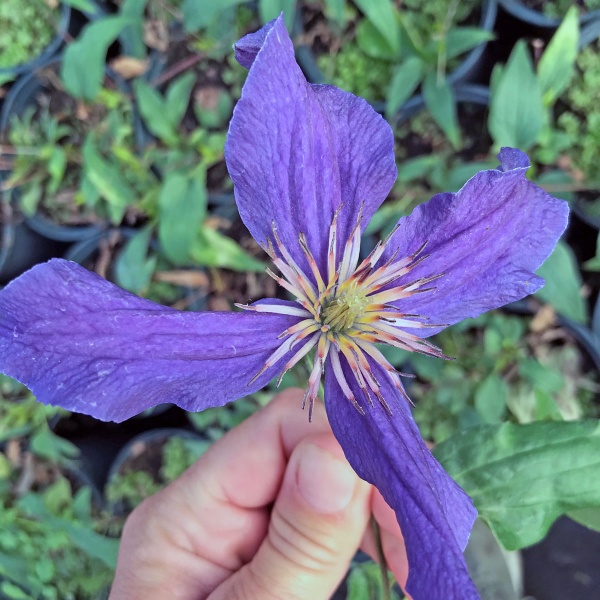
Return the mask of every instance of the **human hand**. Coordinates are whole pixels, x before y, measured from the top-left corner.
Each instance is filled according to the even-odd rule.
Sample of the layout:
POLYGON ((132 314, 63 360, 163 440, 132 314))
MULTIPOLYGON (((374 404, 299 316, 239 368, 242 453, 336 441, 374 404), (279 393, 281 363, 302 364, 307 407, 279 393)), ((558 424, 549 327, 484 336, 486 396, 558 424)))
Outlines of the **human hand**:
POLYGON ((134 510, 125 524, 110 600, 305 600, 325 600, 330 597, 343 577, 359 545, 374 557, 377 553, 368 520, 372 511, 380 525, 383 546, 388 564, 402 585, 406 582, 407 570, 404 545, 394 514, 374 488, 358 478, 346 461, 339 445, 331 432, 324 410, 316 410, 311 424, 296 408, 301 404, 302 391, 295 389, 282 392, 270 404, 220 439, 182 476, 134 510))

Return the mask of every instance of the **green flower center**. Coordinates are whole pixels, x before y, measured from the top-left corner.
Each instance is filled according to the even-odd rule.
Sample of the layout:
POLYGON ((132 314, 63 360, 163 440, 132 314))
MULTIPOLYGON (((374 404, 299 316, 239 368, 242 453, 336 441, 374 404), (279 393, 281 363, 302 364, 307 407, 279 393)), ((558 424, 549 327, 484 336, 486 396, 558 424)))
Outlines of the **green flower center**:
POLYGON ((355 321, 363 316, 369 304, 365 291, 359 287, 352 287, 336 297, 328 304, 323 309, 321 315, 321 322, 335 332, 341 332, 346 331, 352 327, 355 321))

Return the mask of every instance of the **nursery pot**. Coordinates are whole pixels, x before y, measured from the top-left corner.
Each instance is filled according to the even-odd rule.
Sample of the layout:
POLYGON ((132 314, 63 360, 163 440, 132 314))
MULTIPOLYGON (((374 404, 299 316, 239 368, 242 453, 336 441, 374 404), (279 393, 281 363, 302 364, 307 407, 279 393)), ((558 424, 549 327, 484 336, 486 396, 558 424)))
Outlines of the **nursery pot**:
MULTIPOLYGON (((0 109, 0 136, 4 135, 8 129, 13 118, 22 116, 27 108, 36 103, 36 97, 40 91, 44 87, 36 70, 25 75, 17 81, 6 97, 0 109)), ((73 242, 86 239, 102 231, 105 226, 101 225, 76 225, 70 226, 57 224, 39 213, 25 219, 29 227, 41 236, 60 242, 73 242)), ((60 64, 61 58, 56 58, 38 66, 39 68, 52 67, 60 64)), ((3 192, 5 198, 7 193, 3 192)))
MULTIPOLYGON (((541 12, 527 6, 520 0, 498 0, 502 9, 518 20, 532 28, 552 31, 558 28, 561 23, 561 19, 547 16, 541 12)), ((582 26, 585 24, 600 18, 600 9, 596 9, 588 12, 581 15, 580 22, 582 26)))
MULTIPOLYGON (((462 61, 447 77, 450 84, 457 85, 471 81, 478 73, 483 63, 483 56, 486 45, 486 41, 468 52, 462 61)), ((328 83, 325 76, 320 69, 311 48, 306 45, 298 45, 296 49, 296 57, 298 62, 309 82, 319 84, 328 83)), ((481 9, 480 28, 486 31, 492 31, 495 24, 498 7, 497 0, 482 0, 481 9)), ((385 110, 385 101, 372 101, 367 99, 376 111, 383 114, 385 110)), ((294 35, 299 35, 303 33, 300 12, 298 12, 294 27, 294 35)), ((414 96, 401 107, 401 112, 408 106, 412 106, 411 102, 416 102, 414 96)))
POLYGON ((65 35, 68 31, 71 18, 71 8, 67 2, 62 3, 60 18, 57 25, 56 34, 52 40, 40 54, 27 62, 15 65, 11 67, 0 68, 0 80, 5 79, 11 80, 22 74, 30 72, 51 60, 57 53, 61 47, 64 41, 65 35))
MULTIPOLYGON (((158 477, 162 462, 162 448, 171 439, 175 437, 202 442, 209 444, 210 440, 195 432, 184 429, 174 428, 160 428, 150 430, 140 434, 131 439, 119 452, 115 458, 109 470, 106 486, 110 485, 116 476, 127 472, 128 468, 135 471, 143 470, 147 472, 154 471, 150 474, 158 477)), ((129 506, 127 502, 122 500, 117 502, 108 502, 109 507, 116 516, 125 516, 133 507, 129 506)))

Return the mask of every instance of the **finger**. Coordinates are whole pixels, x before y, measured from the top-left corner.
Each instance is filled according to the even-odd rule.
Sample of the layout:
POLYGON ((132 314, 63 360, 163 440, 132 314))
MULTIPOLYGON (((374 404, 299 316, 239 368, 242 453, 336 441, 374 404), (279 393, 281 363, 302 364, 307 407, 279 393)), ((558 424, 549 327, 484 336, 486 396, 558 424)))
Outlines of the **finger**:
MULTIPOLYGON (((379 526, 381 544, 388 567, 404 591, 408 577, 408 563, 404 540, 395 513, 385 501, 377 489, 373 487, 371 494, 371 511, 379 526)), ((360 547, 375 560, 379 560, 378 551, 371 527, 366 530, 360 547)), ((410 600, 410 596, 406 597, 410 600)))
POLYGON ((357 476, 347 462, 339 445, 331 432, 312 436, 301 441, 292 453, 279 494, 272 511, 268 534, 252 561, 223 584, 210 596, 210 600, 222 600, 234 598, 269 600, 285 598, 289 600, 303 599, 322 600, 329 598, 346 572, 359 544, 369 516, 369 486, 357 476))
POLYGON ((130 516, 125 525, 111 600, 129 599, 162 600, 166 597, 188 600, 206 597, 219 583, 236 571, 253 556, 267 532, 270 506, 277 495, 289 456, 298 442, 311 433, 329 431, 329 426, 322 406, 317 406, 311 424, 300 409, 303 391, 292 389, 279 394, 270 404, 220 439, 185 473, 161 492, 142 503, 130 516))

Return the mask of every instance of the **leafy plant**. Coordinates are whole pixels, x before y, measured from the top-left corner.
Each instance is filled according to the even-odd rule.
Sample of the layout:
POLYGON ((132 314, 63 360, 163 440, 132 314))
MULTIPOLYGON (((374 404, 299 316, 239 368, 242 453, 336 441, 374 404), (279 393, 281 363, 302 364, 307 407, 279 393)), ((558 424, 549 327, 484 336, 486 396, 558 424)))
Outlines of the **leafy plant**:
POLYGON ((550 111, 556 100, 567 87, 573 75, 579 39, 579 25, 577 8, 572 7, 543 53, 535 70, 524 39, 517 42, 505 66, 497 64, 494 68, 491 81, 492 95, 488 122, 488 126, 496 147, 513 146, 527 150, 537 143, 542 145, 555 155, 557 150, 556 137, 553 133, 550 111))

